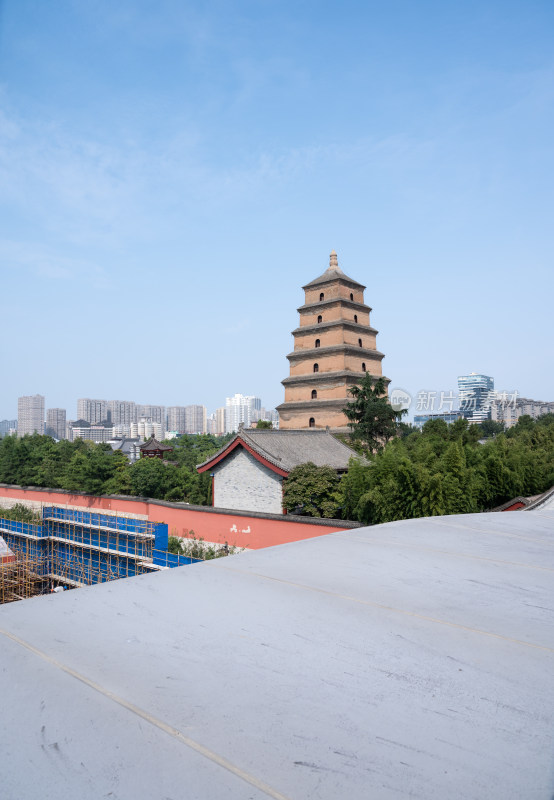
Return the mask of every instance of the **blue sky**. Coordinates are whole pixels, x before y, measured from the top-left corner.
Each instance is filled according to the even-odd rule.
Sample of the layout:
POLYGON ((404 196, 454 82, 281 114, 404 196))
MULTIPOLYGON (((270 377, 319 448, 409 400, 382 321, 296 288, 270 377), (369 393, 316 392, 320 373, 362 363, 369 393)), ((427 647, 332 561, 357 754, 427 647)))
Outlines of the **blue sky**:
POLYGON ((0 7, 0 247, 3 336, 0 418, 16 416, 17 395, 44 393, 47 407, 64 406, 74 418, 78 396, 174 405, 205 404, 211 412, 233 393, 258 394, 269 408, 281 402, 298 307, 303 301, 301 286, 324 271, 333 247, 345 272, 364 284, 390 384, 410 391, 454 389, 458 375, 476 371, 494 376, 497 387, 542 400, 553 400, 552 347, 554 148, 554 5, 550 2, 315 1, 261 0, 228 2, 65 0, 5 0, 0 7))

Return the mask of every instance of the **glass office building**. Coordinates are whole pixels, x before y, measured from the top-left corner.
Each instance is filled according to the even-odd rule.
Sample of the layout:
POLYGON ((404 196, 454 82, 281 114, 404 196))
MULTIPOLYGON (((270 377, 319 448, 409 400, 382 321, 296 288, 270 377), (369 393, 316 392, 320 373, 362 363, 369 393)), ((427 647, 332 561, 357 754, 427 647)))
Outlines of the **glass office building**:
POLYGON ((494 379, 489 376, 473 373, 468 376, 458 376, 459 406, 465 418, 470 422, 481 422, 490 418, 491 412, 491 404, 494 398, 494 379))

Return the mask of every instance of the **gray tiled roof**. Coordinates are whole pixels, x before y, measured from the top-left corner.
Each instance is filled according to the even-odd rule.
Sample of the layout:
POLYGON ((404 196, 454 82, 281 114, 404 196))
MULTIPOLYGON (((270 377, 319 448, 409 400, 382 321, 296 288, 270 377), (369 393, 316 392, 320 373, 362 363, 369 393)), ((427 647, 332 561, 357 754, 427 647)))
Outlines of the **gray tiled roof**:
POLYGON ((174 449, 172 447, 164 445, 159 442, 152 436, 149 440, 140 446, 140 449, 142 452, 147 451, 171 451, 174 449))
POLYGON ((119 451, 123 453, 127 456, 130 456, 134 447, 140 444, 140 438, 130 438, 122 437, 120 438, 114 438, 108 442, 114 451, 119 451))
POLYGON ((263 458, 284 470, 288 472, 301 463, 312 462, 319 466, 328 465, 337 470, 346 470, 350 458, 358 454, 326 430, 283 430, 249 429, 239 431, 235 438, 219 451, 196 468, 201 468, 208 464, 224 452, 232 444, 238 439, 246 443, 263 458))
POLYGON ((302 288, 304 289, 335 280, 339 279, 345 281, 365 289, 366 287, 348 276, 338 267, 334 268, 328 268, 322 275, 306 284, 302 288))

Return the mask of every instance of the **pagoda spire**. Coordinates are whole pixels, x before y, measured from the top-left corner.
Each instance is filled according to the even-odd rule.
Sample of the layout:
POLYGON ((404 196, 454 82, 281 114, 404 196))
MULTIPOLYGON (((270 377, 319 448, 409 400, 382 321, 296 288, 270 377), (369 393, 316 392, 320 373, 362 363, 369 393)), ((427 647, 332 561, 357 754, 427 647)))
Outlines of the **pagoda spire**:
POLYGON ((330 256, 330 261, 329 268, 332 269, 338 269, 338 258, 337 254, 335 250, 332 250, 330 256))

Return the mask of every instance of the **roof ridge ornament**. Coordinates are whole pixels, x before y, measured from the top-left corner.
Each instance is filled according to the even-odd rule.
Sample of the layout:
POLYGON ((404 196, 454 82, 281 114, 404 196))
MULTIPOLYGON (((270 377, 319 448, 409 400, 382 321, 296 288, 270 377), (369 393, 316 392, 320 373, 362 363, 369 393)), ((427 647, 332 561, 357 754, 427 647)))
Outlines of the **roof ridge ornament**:
POLYGON ((330 260, 329 269, 338 269, 338 258, 337 254, 335 250, 332 250, 330 256, 330 260))

